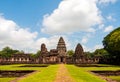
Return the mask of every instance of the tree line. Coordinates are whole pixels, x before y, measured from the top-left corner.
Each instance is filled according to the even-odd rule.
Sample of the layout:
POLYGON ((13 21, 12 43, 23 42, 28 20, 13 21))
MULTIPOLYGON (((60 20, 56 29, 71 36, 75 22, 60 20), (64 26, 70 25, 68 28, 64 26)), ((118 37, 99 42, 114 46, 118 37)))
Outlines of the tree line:
MULTIPOLYGON (((13 49, 7 46, 8 47, 4 47, 0 52, 0 57, 3 57, 8 58, 12 56, 13 54, 17 54, 15 55, 20 54, 25 54, 24 51, 20 51, 20 50, 13 49)), ((33 57, 38 57, 40 54, 40 50, 39 50, 35 53, 30 53, 30 56, 33 57)))

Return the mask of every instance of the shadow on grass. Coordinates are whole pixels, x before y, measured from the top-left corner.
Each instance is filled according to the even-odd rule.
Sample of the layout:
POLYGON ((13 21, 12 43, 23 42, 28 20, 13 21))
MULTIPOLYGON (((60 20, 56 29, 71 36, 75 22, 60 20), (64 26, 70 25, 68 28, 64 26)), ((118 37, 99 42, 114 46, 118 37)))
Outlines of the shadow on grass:
POLYGON ((106 65, 94 64, 75 64, 76 66, 81 67, 112 67, 110 65, 106 65))
POLYGON ((32 70, 0 70, 0 78, 7 77, 20 77, 30 73, 35 72, 32 70))
POLYGON ((50 65, 46 64, 29 64, 20 66, 18 67, 48 67, 50 65))

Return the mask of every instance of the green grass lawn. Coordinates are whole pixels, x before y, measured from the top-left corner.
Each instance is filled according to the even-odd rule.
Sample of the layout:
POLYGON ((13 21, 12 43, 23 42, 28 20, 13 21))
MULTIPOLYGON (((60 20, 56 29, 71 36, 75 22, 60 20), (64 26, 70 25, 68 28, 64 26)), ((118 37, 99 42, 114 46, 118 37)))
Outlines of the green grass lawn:
POLYGON ((57 71, 58 65, 52 65, 47 68, 43 68, 45 69, 41 70, 34 74, 30 75, 30 76, 23 79, 17 82, 54 82, 52 81, 56 79, 55 78, 57 71))
POLYGON ((91 74, 83 69, 80 68, 72 65, 68 65, 65 67, 67 67, 70 74, 76 81, 77 82, 107 82, 103 80, 96 76, 91 74))
MULTIPOLYGON (((56 77, 55 78, 57 71, 57 70, 59 66, 59 64, 55 65, 50 65, 47 67, 37 67, 38 66, 40 65, 35 65, 36 67, 19 67, 22 66, 27 65, 25 64, 16 64, 14 65, 0 65, 0 70, 34 70, 38 71, 26 77, 21 79, 21 80, 18 81, 21 82, 53 82, 56 77)), ((120 67, 118 66, 111 66, 111 65, 107 67, 79 67, 72 65, 66 65, 67 68, 69 73, 76 82, 107 82, 105 81, 99 77, 88 72, 88 71, 99 70, 120 70, 120 67)), ((14 77, 12 78, 0 78, 0 82, 8 82, 16 78, 14 77)), ((111 78, 119 82, 120 80, 120 76, 111 76, 108 78, 111 78)))
POLYGON ((109 76, 109 78, 110 78, 117 81, 118 82, 120 82, 120 76, 109 76))
MULTIPOLYGON (((67 68, 70 74, 76 81, 77 82, 106 82, 106 81, 97 76, 93 75, 94 74, 89 73, 89 71, 98 70, 120 70, 120 67, 119 66, 115 66, 109 65, 110 66, 106 65, 109 67, 79 67, 72 65, 66 65, 67 68)), ((114 78, 115 81, 116 79, 116 81, 120 79, 118 79, 120 76, 114 76, 114 77, 108 77, 113 79, 114 78)))
POLYGON ((0 78, 0 82, 8 82, 16 78, 0 78))
MULTIPOLYGON (((0 70, 37 70, 37 72, 36 72, 31 75, 29 75, 29 76, 24 78, 19 81, 20 82, 52 82, 55 78, 56 73, 58 68, 58 65, 51 65, 47 67, 19 67, 25 65, 23 64, 17 64, 19 65, 15 64, 17 65, 2 65, 0 66, 0 70)), ((0 82, 8 82, 16 78, 0 78, 0 82)))

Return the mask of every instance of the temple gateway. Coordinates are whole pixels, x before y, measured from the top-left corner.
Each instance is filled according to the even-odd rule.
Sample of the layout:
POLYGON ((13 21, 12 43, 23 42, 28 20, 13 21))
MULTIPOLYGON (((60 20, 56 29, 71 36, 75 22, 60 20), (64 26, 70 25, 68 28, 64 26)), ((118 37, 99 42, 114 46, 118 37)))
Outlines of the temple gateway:
POLYGON ((41 51, 40 55, 36 58, 32 58, 29 54, 14 54, 10 57, 8 58, 4 58, 0 57, 0 64, 9 63, 29 63, 44 64, 56 64, 60 63, 75 64, 82 64, 93 63, 97 63, 99 62, 99 58, 97 57, 92 58, 92 59, 87 57, 84 53, 84 51, 81 44, 79 42, 77 45, 75 49, 75 54, 74 52, 73 56, 69 56, 67 53, 67 50, 65 42, 63 38, 64 37, 60 37, 60 38, 57 45, 56 49, 51 49, 49 52, 47 49, 45 44, 43 44, 45 43, 41 44, 41 51))

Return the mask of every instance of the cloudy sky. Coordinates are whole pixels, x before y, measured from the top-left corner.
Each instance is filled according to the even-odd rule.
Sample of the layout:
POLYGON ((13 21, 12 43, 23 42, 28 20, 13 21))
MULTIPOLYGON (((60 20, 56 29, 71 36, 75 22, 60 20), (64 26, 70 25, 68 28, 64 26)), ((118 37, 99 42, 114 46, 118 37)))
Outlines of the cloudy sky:
POLYGON ((57 43, 60 36, 63 36, 65 40, 67 47, 68 51, 70 48, 74 50, 77 43, 81 43, 85 51, 91 51, 91 52, 98 48, 102 48, 102 42, 103 38, 113 30, 119 26, 120 26, 120 0, 13 0, 15 1, 7 0, 0 0, 0 51, 4 46, 9 46, 14 49, 24 50, 25 52, 30 53, 35 52, 40 49, 40 47, 41 43, 45 43, 48 49, 52 49, 56 48, 57 43))

